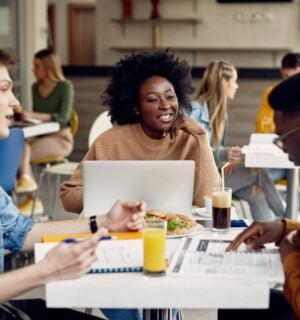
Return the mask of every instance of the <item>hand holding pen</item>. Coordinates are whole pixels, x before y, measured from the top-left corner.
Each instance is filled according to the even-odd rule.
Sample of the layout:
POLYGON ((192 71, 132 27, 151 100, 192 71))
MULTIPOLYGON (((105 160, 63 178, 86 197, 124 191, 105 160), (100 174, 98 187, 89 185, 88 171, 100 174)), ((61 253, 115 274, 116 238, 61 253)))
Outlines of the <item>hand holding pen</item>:
POLYGON ((100 239, 106 237, 108 233, 107 229, 101 228, 88 239, 81 241, 64 241, 62 242, 52 249, 40 263, 43 274, 47 281, 75 278, 80 276, 90 271, 92 263, 93 263, 97 260, 96 249, 100 239))

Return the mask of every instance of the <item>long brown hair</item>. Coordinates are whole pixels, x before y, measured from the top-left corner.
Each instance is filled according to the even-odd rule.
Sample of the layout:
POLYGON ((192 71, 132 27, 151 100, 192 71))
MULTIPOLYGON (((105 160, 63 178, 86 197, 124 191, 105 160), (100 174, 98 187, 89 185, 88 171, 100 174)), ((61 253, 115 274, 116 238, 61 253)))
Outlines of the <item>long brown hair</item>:
POLYGON ((53 81, 57 82, 65 80, 60 60, 57 54, 55 54, 52 50, 48 49, 44 49, 39 51, 33 56, 36 58, 40 59, 42 62, 46 70, 48 78, 53 81))
POLYGON ((222 60, 215 60, 210 63, 207 67, 201 80, 199 89, 196 96, 201 103, 207 103, 209 110, 210 123, 212 130, 211 141, 213 146, 220 145, 224 131, 226 115, 227 111, 227 97, 224 91, 224 81, 222 80, 229 81, 236 74, 236 70, 234 66, 229 62, 222 60))

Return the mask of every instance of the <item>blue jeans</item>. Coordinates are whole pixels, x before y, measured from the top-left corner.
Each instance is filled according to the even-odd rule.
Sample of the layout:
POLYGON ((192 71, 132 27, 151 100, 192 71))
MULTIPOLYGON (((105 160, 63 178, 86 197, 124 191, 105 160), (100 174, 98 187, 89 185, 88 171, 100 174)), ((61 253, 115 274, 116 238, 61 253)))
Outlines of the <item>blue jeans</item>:
MULTIPOLYGON (((139 309, 100 309, 107 319, 112 320, 143 320, 143 311, 139 309)), ((172 311, 172 315, 174 320, 177 319, 178 313, 178 309, 173 309, 172 311)))
POLYGON ((136 309, 101 309, 101 311, 105 316, 107 319, 112 320, 142 320, 143 318, 142 314, 142 310, 136 309))
POLYGON ((287 170, 285 169, 270 168, 266 170, 268 174, 272 180, 272 181, 276 182, 276 181, 287 177, 287 170))

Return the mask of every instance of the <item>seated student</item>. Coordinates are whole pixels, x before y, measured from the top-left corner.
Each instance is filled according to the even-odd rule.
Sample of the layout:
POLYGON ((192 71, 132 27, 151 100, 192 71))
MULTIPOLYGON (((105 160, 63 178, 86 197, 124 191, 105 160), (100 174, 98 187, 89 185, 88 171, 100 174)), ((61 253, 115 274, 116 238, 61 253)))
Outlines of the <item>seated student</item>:
MULTIPOLYGON (((37 81, 32 86, 33 112, 23 111, 20 116, 25 120, 30 118, 39 120, 43 122, 56 121, 60 123, 60 131, 50 134, 26 140, 23 154, 20 165, 19 172, 20 177, 15 188, 16 193, 32 192, 37 189, 37 185, 32 174, 31 161, 58 156, 66 157, 72 152, 74 143, 69 123, 71 113, 73 108, 74 92, 73 86, 71 82, 65 79, 59 58, 52 50, 45 49, 37 52, 34 56, 33 65, 34 63, 33 71, 37 81)), ((31 214, 33 201, 31 193, 19 206, 20 212, 27 215, 31 214)), ((43 213, 43 205, 39 199, 35 206, 35 213, 39 214, 43 213)))
MULTIPOLYGON (((37 223, 25 216, 19 213, 17 208, 13 204, 10 198, 0 186, 0 273, 4 272, 4 249, 9 250, 15 254, 21 251, 32 251, 35 242, 40 242, 43 234, 83 233, 91 231, 91 224, 96 233, 87 240, 75 243, 61 243, 49 252, 44 259, 38 263, 6 273, 0 275, 0 320, 20 319, 33 320, 48 320, 58 318, 73 320, 82 319, 96 320, 98 318, 74 311, 65 309, 47 309, 43 300, 24 300, 8 301, 26 291, 52 281, 77 277, 86 273, 90 270, 91 265, 96 259, 95 251, 100 237, 106 234, 108 230, 114 231, 129 230, 138 230, 142 228, 144 223, 143 217, 146 204, 140 201, 128 202, 117 201, 107 214, 96 217, 96 224, 87 218, 65 221, 37 223), (100 226, 104 228, 97 230, 100 226)), ((4 138, 9 135, 9 127, 12 123, 14 108, 18 106, 19 102, 12 92, 13 85, 7 69, 15 64, 15 57, 0 49, 0 137, 4 138)))
MULTIPOLYGON (((128 56, 118 62, 112 73, 112 77, 104 94, 104 104, 108 106, 112 122, 117 125, 98 136, 83 159, 85 160, 194 160, 196 169, 193 203, 199 206, 204 206, 204 195, 210 193, 212 186, 220 186, 220 178, 205 131, 201 127, 196 121, 183 114, 190 109, 189 94, 193 92, 190 69, 185 61, 181 61, 168 51, 160 51, 153 53, 139 53, 128 56)), ((60 195, 65 210, 79 213, 83 206, 82 179, 82 165, 80 164, 71 179, 61 184, 60 195)), ((106 311, 102 310, 109 319, 121 319, 117 310, 106 311)), ((139 319, 138 315, 127 314, 127 319, 139 319)))
MULTIPOLYGON (((275 133, 274 115, 274 111, 271 107, 268 102, 268 97, 274 86, 273 84, 264 90, 262 99, 261 103, 256 119, 256 133, 275 133)), ((281 61, 281 66, 280 70, 281 76, 283 80, 300 72, 300 53, 295 53, 291 52, 284 55, 281 61)), ((287 169, 272 169, 274 168, 266 170, 273 181, 276 181, 286 177, 287 173, 287 169)))
POLYGON ((211 143, 216 163, 220 167, 223 163, 228 161, 230 165, 225 176, 225 182, 226 186, 231 187, 235 195, 249 203, 253 220, 260 221, 273 220, 273 216, 271 210, 279 217, 283 217, 285 213, 283 202, 280 196, 264 170, 253 170, 244 167, 244 162, 241 148, 237 146, 229 147, 225 147, 226 134, 228 129, 227 100, 234 98, 238 86, 237 81, 237 72, 233 65, 227 61, 217 60, 210 63, 205 71, 198 90, 197 97, 197 101, 192 101, 192 108, 191 117, 200 123, 209 133, 211 143))
MULTIPOLYGON (((219 319, 245 319, 275 319, 279 320, 288 319, 300 319, 300 222, 286 219, 269 222, 254 223, 246 229, 234 239, 227 249, 228 251, 237 249, 242 242, 246 243, 250 250, 260 250, 265 243, 270 243, 274 242, 278 245, 283 265, 285 276, 284 293, 276 291, 271 291, 271 298, 269 310, 219 310, 219 319)), ((300 166, 300 96, 299 92, 300 82, 300 75, 297 74, 282 82, 274 88, 269 97, 270 106, 275 110, 275 117, 276 133, 280 136, 276 144, 284 149, 288 153, 290 158, 296 165, 300 166)))
MULTIPOLYGON (((190 101, 188 96, 192 91, 190 69, 184 61, 180 61, 169 51, 162 52, 133 54, 119 61, 113 71, 112 78, 104 94, 104 104, 108 105, 112 122, 118 125, 101 134, 93 143, 83 160, 182 160, 187 159, 196 161, 194 197, 194 205, 204 206, 203 196, 211 191, 211 187, 220 185, 220 177, 208 142, 207 135, 198 123, 182 113, 190 108, 190 101)), ((64 208, 68 211, 81 213, 83 204, 81 163, 72 177, 61 185, 60 194, 64 208)))

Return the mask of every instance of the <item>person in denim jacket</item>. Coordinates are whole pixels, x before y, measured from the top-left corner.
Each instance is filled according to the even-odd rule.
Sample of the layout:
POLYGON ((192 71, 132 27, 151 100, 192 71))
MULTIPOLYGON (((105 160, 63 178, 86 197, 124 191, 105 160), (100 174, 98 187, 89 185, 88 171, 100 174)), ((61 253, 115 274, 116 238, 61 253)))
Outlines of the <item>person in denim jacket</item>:
MULTIPOLYGON (((93 262, 97 259, 95 251, 100 238, 110 230, 137 230, 142 228, 144 223, 143 217, 145 208, 144 202, 139 201, 125 202, 117 201, 107 214, 96 217, 96 222, 99 228, 94 234, 87 240, 74 243, 61 243, 53 249, 38 263, 6 273, 0 275, 0 303, 0 319, 31 319, 35 320, 60 318, 69 319, 98 319, 98 318, 67 309, 47 309, 43 300, 24 300, 8 301, 11 299, 30 289, 40 286, 48 282, 61 279, 75 278, 88 272, 93 262)), ((22 251, 32 251, 35 242, 40 242, 44 234, 83 233, 91 231, 89 218, 76 219, 76 220, 35 223, 29 218, 20 214, 5 191, 0 186, 0 273, 4 273, 4 250, 8 250, 15 254, 22 251)), ((9 134, 9 127, 13 122, 13 109, 20 105, 12 91, 13 84, 7 69, 16 63, 15 58, 7 52, 0 50, 0 137, 5 139, 9 134)))

